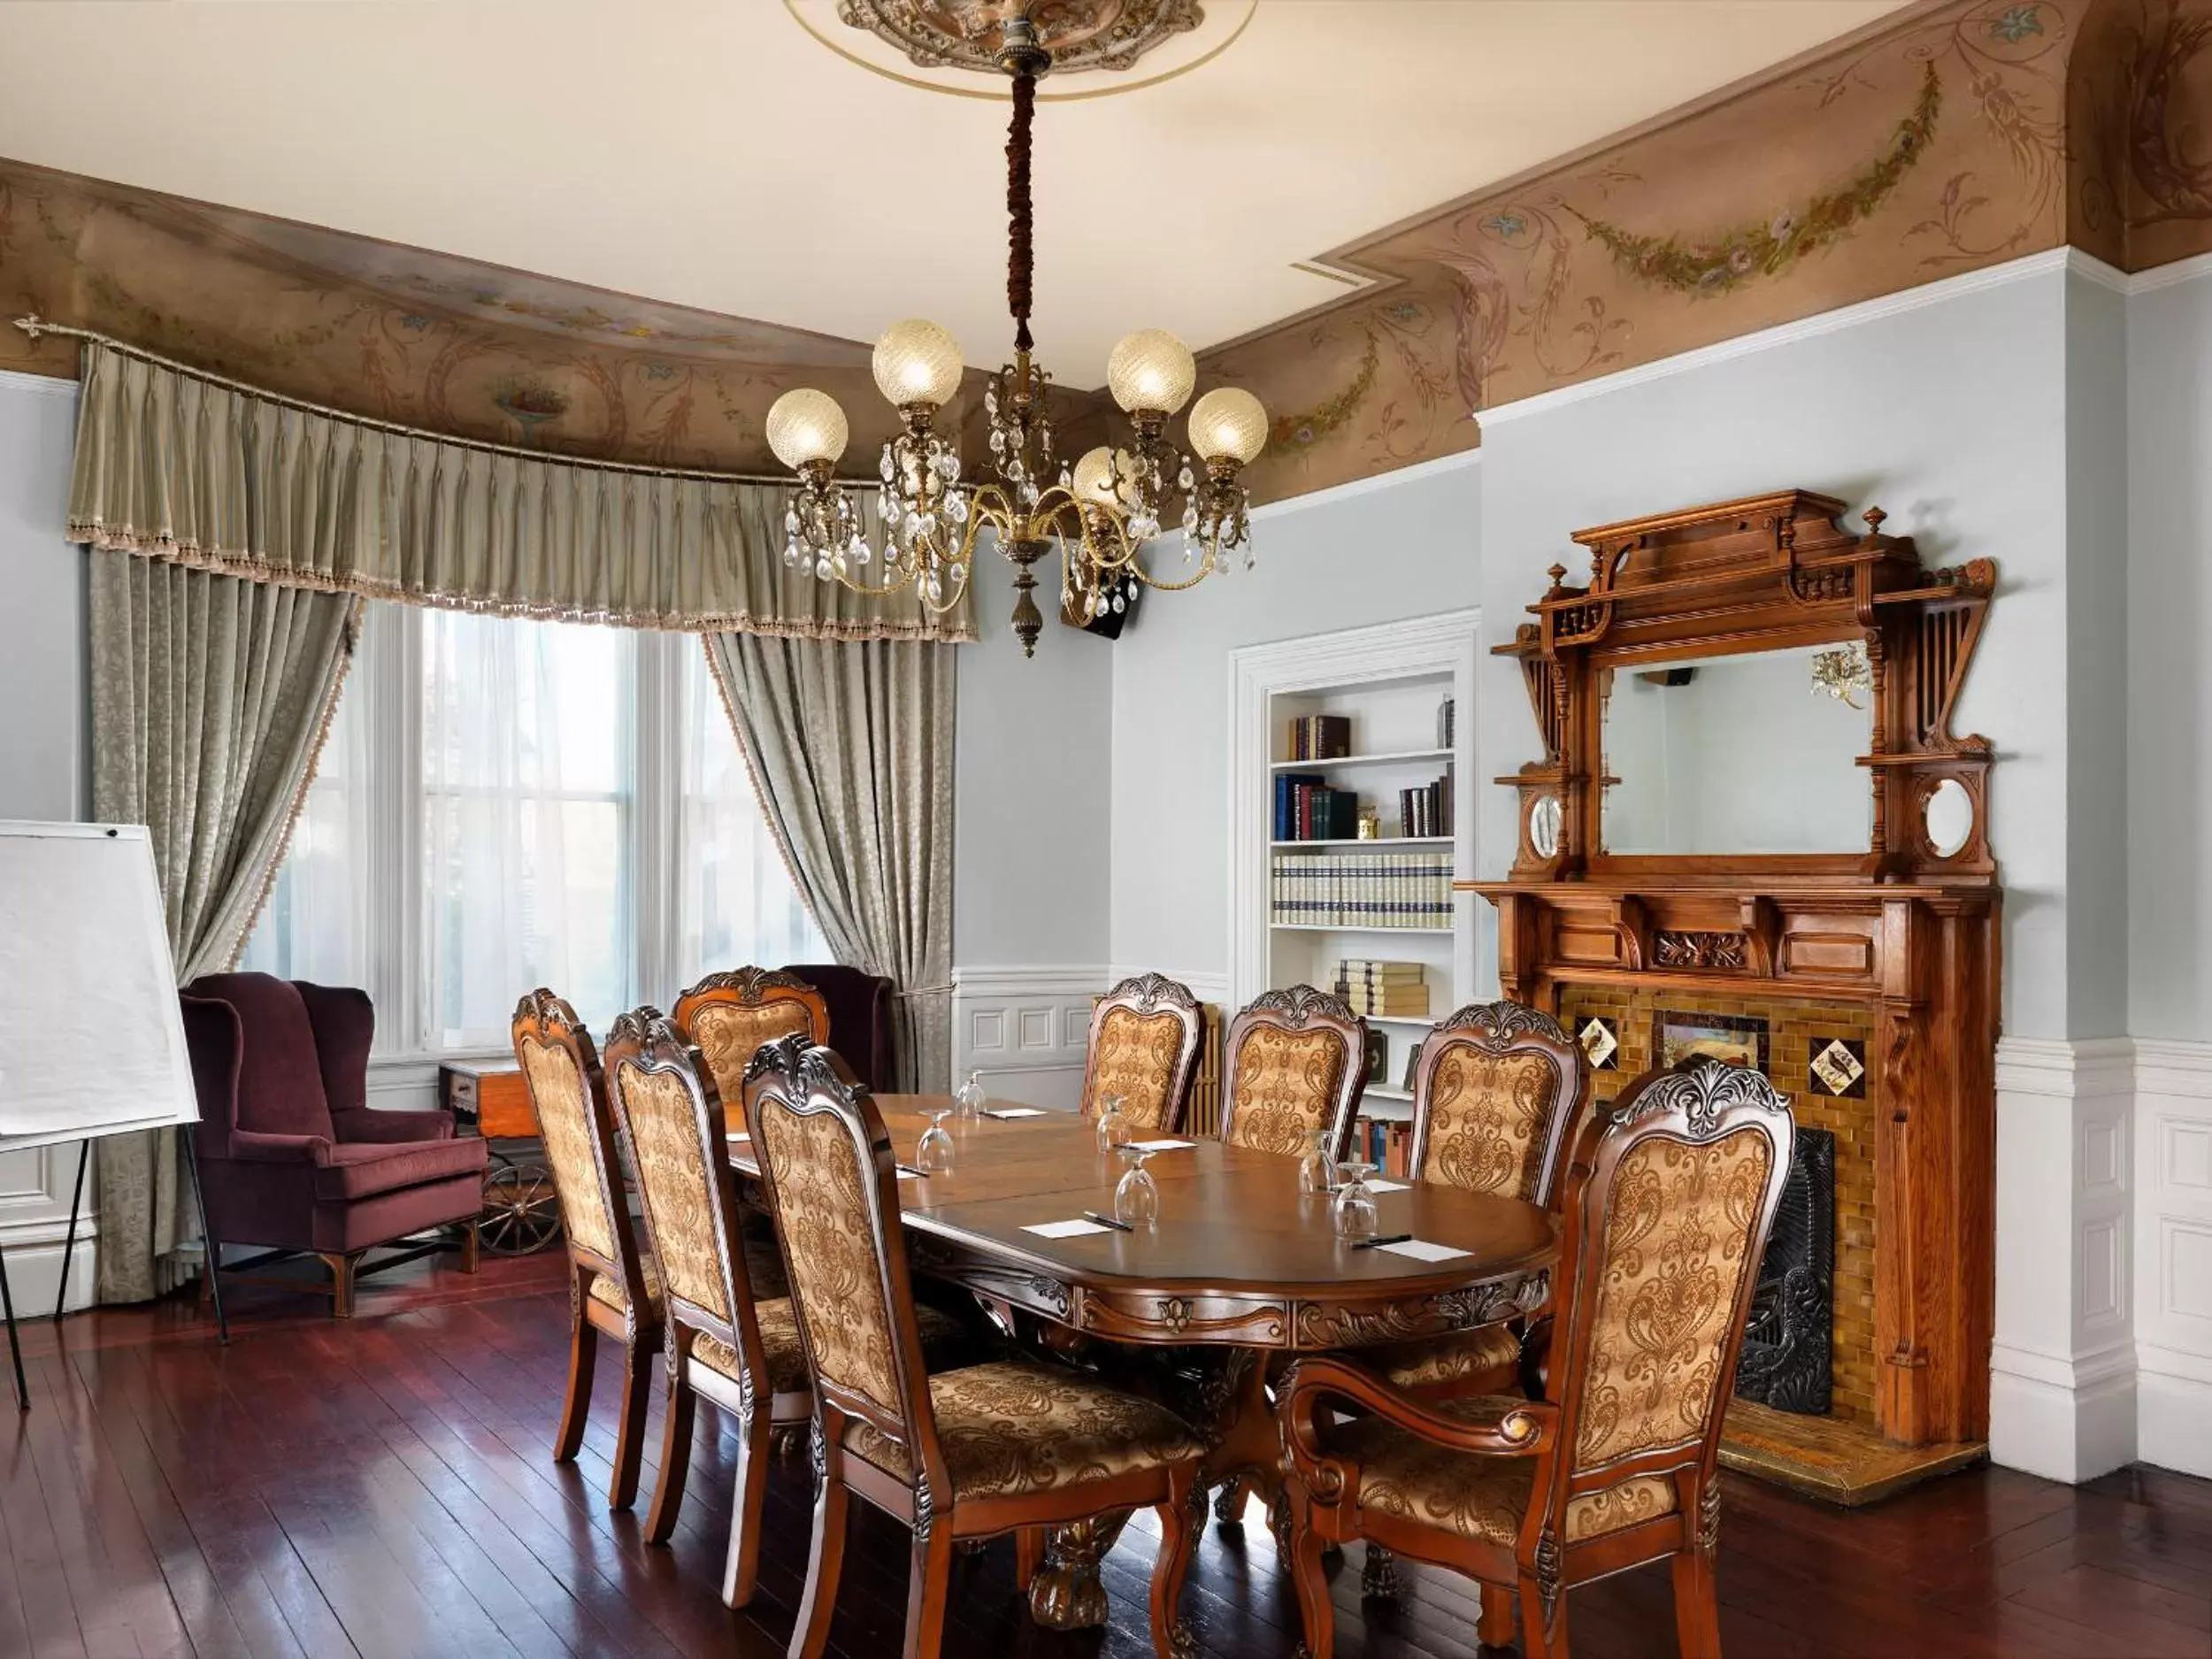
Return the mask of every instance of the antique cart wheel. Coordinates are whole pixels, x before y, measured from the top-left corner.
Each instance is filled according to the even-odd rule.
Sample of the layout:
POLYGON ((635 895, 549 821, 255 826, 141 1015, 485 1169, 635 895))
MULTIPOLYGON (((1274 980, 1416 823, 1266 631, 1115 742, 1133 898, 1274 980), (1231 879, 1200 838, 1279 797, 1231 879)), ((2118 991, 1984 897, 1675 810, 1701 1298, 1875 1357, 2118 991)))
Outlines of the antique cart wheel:
POLYGON ((560 1232, 560 1218, 557 1196, 550 1178, 541 1167, 509 1163, 488 1174, 484 1189, 484 1210, 479 1228, 481 1248, 504 1256, 536 1253, 549 1244, 560 1232))

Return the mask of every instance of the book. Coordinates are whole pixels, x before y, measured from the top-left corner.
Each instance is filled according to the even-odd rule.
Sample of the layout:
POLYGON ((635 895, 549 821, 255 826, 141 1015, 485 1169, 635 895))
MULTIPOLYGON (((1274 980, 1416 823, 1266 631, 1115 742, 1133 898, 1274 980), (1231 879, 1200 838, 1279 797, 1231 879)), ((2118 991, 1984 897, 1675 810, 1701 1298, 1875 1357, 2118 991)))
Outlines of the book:
POLYGON ((1345 757, 1351 753, 1350 717, 1317 715, 1297 718, 1289 723, 1289 759, 1299 761, 1345 757))

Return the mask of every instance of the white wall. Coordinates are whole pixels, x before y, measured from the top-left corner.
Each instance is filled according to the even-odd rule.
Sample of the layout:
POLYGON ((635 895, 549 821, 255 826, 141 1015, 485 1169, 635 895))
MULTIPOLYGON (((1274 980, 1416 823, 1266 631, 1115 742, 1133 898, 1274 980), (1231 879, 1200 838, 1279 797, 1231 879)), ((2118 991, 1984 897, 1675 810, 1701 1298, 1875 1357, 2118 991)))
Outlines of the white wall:
POLYGON ((1159 971, 1187 979, 1203 998, 1225 995, 1229 958, 1229 652, 1234 648, 1463 609, 1476 603, 1481 472, 1472 453, 1258 511, 1254 527, 1258 569, 1211 578, 1187 593, 1149 595, 1142 615, 1113 649, 1110 962, 1118 972, 1159 971))
MULTIPOLYGON (((74 383, 0 371, 0 594, 6 595, 4 620, 0 625, 0 818, 73 819, 83 816, 89 801, 85 755, 87 718, 83 664, 83 557, 58 534, 66 504, 75 406, 74 383)), ((52 1308, 77 1148, 70 1146, 0 1156, 0 1240, 19 1312, 52 1308)), ((90 1298, 92 1253, 81 1240, 72 1268, 71 1305, 81 1305, 90 1298)))
POLYGON ((2127 306, 2128 567, 2126 572, 2128 976, 2129 1026, 2137 1038, 2134 1132, 2134 1274, 2139 1445, 2144 1458, 2212 1477, 2212 266, 2198 260, 2139 279, 2127 306))

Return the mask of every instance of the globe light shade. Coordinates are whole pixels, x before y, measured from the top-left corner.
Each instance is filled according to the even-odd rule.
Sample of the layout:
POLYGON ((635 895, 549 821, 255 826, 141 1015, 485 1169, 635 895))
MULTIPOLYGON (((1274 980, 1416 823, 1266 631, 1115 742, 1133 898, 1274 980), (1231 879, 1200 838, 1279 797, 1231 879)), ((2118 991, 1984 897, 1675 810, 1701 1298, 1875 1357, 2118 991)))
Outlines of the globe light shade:
POLYGON ((766 419, 765 435, 773 454, 795 472, 814 463, 835 464, 848 445, 849 429, 846 415, 833 397, 818 390, 802 388, 784 393, 771 408, 766 419))
POLYGON ((1255 459, 1266 444, 1269 423, 1263 406, 1253 394, 1238 388, 1219 388, 1201 397, 1192 408, 1188 420, 1189 439, 1195 452, 1205 460, 1233 460, 1240 466, 1255 459))
POLYGON ((1115 402, 1124 411, 1153 411, 1172 415, 1188 400, 1196 380, 1196 365, 1191 352, 1175 335, 1164 330, 1146 328, 1124 336, 1112 349, 1108 365, 1109 386, 1115 402))
POLYGON ((926 319, 910 319, 895 324, 877 341, 872 356, 872 371, 877 386, 887 400, 901 408, 918 404, 939 408, 950 402, 958 389, 964 365, 958 343, 948 330, 926 319))
POLYGON ((1086 504, 1116 504, 1118 498, 1118 482, 1115 454, 1105 446, 1100 446, 1087 452, 1076 464, 1072 476, 1072 490, 1078 500, 1086 504))

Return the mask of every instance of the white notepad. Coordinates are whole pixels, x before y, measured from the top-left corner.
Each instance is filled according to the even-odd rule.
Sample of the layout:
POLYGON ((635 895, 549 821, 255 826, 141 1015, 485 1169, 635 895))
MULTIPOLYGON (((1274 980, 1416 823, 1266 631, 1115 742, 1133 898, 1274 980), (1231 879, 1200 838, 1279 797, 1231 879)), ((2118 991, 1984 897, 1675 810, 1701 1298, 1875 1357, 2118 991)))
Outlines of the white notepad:
POLYGON ((1470 1255, 1471 1251, 1418 1239, 1375 1246, 1376 1249, 1422 1261, 1437 1262, 1457 1258, 1470 1255))
POLYGON ((1018 1118, 1045 1115, 1041 1109, 1024 1107, 987 1110, 985 1115, 996 1118, 1018 1118))
POLYGON ((732 1141, 749 1141, 749 1133, 746 1132, 732 1132, 727 1135, 727 1139, 732 1141))
POLYGON ((899 1168, 896 1171, 897 1179, 903 1180, 925 1179, 925 1172, 918 1169, 899 1168))
POLYGON ((1023 1230, 1031 1233, 1050 1239, 1061 1239, 1109 1232, 1113 1230, 1083 1217, 1025 1225, 1023 1230))
POLYGON ((1190 1141, 1171 1138, 1134 1141, 1130 1144, 1136 1148, 1151 1152, 1159 1152, 1192 1148, 1196 1144, 1190 1141))
POLYGON ((1404 1182, 1383 1179, 1370 1179, 1364 1183, 1371 1193, 1386 1193, 1405 1190, 1409 1188, 1409 1184, 1404 1182))

